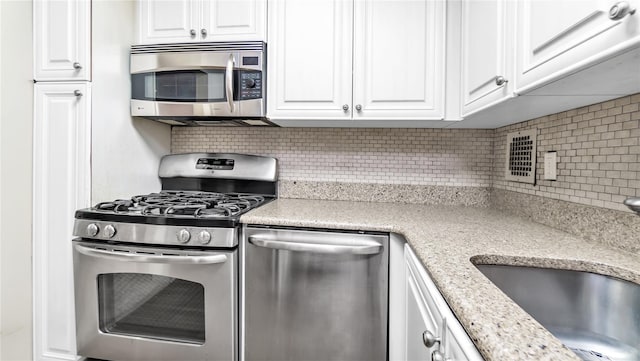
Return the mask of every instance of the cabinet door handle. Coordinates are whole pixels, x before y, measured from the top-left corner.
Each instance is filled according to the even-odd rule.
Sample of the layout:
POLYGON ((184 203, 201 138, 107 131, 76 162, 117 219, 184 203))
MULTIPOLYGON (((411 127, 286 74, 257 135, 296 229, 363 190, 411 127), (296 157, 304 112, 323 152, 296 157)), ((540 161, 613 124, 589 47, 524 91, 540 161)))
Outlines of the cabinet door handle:
POLYGON ((82 69, 82 67, 80 63, 78 62, 74 62, 73 64, 73 68, 77 70, 82 69))
POLYGON ((225 78, 226 76, 226 95, 229 107, 230 113, 234 113, 233 92, 233 70, 235 61, 233 54, 230 54, 227 62, 225 78))
POLYGON ((344 104, 342 107, 343 111, 346 112, 349 110, 349 106, 348 104, 344 104))
POLYGON ((631 8, 630 4, 626 1, 622 1, 615 4, 610 8, 609 13, 609 18, 612 20, 619 20, 623 18, 627 15, 633 15, 637 9, 631 8))
POLYGON ((195 29, 191 29, 190 32, 191 37, 195 37, 196 35, 196 31, 195 29))
POLYGON ((79 90, 74 90, 74 93, 73 91, 74 96, 78 97, 82 97, 83 95, 83 93, 79 90))
POLYGON ((444 354, 440 351, 438 350, 434 350, 431 355, 431 360, 434 361, 446 361, 444 354))
POLYGON ((431 331, 427 330, 425 330, 422 335, 423 339, 423 344, 428 348, 430 348, 440 343, 440 338, 435 336, 431 331))
POLYGON ((201 33, 202 37, 206 37, 207 35, 207 30, 203 28, 202 30, 201 28, 201 33))
POLYGON ((362 105, 361 104, 357 104, 355 107, 355 108, 357 112, 361 112, 362 108, 362 105))
POLYGON ((502 76, 496 76, 495 78, 495 82, 497 86, 501 86, 507 83, 508 81, 507 79, 502 76))

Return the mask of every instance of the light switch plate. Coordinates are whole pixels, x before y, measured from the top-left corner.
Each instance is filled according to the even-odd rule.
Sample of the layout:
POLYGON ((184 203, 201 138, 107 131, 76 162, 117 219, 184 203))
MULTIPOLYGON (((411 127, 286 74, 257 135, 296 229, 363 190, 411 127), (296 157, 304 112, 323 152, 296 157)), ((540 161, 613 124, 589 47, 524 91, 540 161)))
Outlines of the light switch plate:
POLYGON ((551 151, 546 153, 545 152, 544 161, 544 180, 557 180, 557 151, 551 151))

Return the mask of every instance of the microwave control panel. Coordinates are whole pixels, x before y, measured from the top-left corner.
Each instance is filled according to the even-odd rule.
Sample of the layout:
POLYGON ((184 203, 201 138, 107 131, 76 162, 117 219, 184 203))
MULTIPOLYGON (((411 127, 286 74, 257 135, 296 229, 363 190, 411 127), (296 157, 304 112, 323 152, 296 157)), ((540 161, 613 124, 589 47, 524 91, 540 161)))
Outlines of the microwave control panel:
POLYGON ((263 87, 262 76, 262 71, 244 70, 239 71, 239 81, 240 85, 239 90, 239 100, 259 99, 262 98, 263 87))

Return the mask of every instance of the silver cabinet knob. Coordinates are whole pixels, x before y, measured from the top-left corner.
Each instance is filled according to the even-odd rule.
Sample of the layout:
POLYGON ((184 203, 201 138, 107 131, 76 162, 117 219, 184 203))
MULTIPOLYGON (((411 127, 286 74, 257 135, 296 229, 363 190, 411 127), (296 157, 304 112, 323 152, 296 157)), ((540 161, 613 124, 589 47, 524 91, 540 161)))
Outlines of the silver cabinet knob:
POLYGON ((425 331, 424 331, 422 335, 423 339, 423 344, 428 348, 430 348, 440 342, 440 339, 434 335, 431 331, 427 330, 425 331))
POLYGON ((190 31, 190 35, 191 37, 195 37, 196 35, 196 31, 195 29, 191 29, 190 31))
POLYGON ((83 95, 83 93, 79 90, 74 90, 74 93, 73 91, 74 96, 78 97, 82 97, 83 95))
POLYGON ((92 237, 96 236, 99 232, 99 228, 97 224, 93 223, 92 223, 88 225, 86 229, 88 236, 92 237))
POLYGON ((633 15, 637 9, 631 8, 630 4, 626 1, 622 1, 615 4, 610 8, 609 13, 609 18, 612 20, 619 20, 623 18, 627 15, 633 15))
POLYGON ((198 235, 198 242, 204 245, 209 243, 210 242, 212 237, 211 236, 210 232, 202 230, 198 235))
POLYGON ((115 236, 116 232, 116 230, 114 226, 112 225, 107 225, 104 229, 104 234, 107 238, 111 238, 115 236))
POLYGON ((343 111, 346 112, 349 110, 349 106, 348 104, 344 104, 342 107, 343 111))
POLYGON ((207 35, 207 30, 203 28, 200 32, 201 32, 202 37, 206 37, 207 35))
POLYGON ((183 243, 187 243, 190 239, 191 236, 189 231, 186 229, 181 229, 177 234, 177 238, 178 242, 183 243))
POLYGON ((432 353, 431 358, 432 361, 445 361, 445 357, 444 357, 443 353, 438 350, 434 350, 432 353))
POLYGON ((497 86, 501 86, 508 82, 509 81, 502 76, 496 76, 495 78, 495 82, 497 86))
POLYGON ((73 68, 78 70, 81 69, 82 69, 82 67, 80 63, 76 62, 73 63, 73 68))
POLYGON ((355 107, 355 108, 359 113, 362 109, 362 108, 361 104, 357 104, 355 107))

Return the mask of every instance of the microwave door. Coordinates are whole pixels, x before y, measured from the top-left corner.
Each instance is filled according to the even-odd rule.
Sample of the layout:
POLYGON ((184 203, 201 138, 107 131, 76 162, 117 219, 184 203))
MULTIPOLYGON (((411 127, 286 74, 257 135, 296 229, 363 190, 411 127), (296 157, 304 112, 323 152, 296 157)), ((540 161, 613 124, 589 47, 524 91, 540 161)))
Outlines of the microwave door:
POLYGON ((132 93, 131 110, 133 116, 166 118, 211 117, 233 117, 240 113, 235 94, 236 79, 235 68, 237 62, 238 54, 229 52, 215 53, 182 53, 142 54, 136 59, 132 58, 132 68, 140 71, 131 74, 132 84, 132 93))

